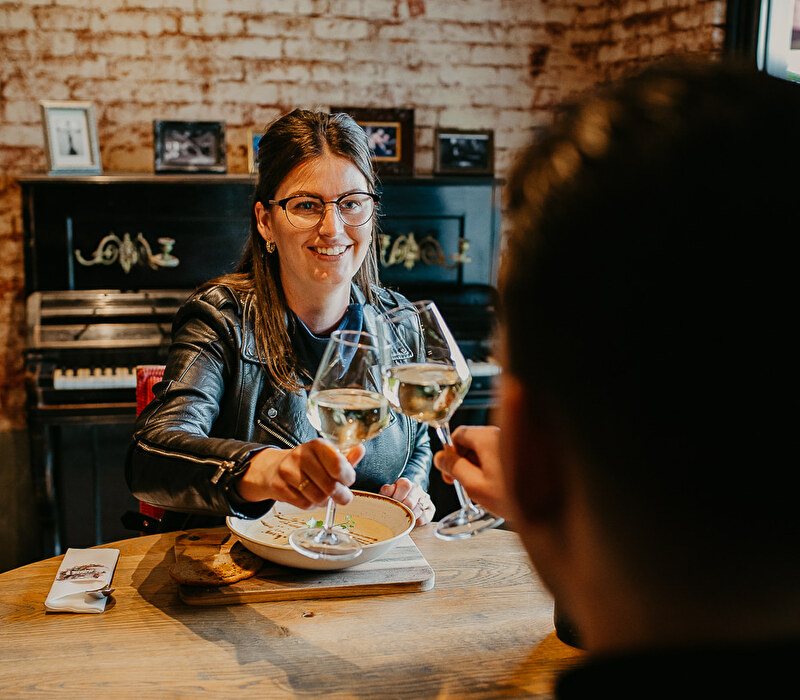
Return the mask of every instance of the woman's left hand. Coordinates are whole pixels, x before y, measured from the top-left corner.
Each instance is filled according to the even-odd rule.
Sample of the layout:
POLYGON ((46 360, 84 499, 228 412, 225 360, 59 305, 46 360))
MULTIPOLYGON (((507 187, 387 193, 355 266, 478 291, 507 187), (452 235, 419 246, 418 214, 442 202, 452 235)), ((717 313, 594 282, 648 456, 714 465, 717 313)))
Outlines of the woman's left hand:
POLYGON ((381 487, 380 494, 394 499, 409 507, 414 513, 416 520, 415 526, 424 525, 431 521, 435 512, 435 508, 429 496, 421 487, 404 477, 400 477, 394 484, 386 484, 381 487))

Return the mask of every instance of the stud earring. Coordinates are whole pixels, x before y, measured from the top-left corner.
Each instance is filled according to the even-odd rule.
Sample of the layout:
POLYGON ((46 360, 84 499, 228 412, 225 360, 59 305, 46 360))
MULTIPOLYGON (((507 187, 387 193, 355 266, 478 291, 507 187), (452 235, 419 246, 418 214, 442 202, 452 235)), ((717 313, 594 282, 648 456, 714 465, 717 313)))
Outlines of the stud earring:
POLYGON ((266 239, 265 242, 265 248, 267 253, 272 254, 275 250, 276 246, 274 242, 274 241, 266 239))

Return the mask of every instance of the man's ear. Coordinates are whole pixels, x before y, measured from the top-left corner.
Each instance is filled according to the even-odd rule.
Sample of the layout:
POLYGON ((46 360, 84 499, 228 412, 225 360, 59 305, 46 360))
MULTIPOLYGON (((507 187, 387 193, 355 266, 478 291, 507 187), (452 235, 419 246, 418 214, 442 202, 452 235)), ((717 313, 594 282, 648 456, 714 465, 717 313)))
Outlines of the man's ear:
POLYGON ((501 448, 507 490, 512 500, 518 517, 532 523, 560 516, 564 503, 566 476, 564 460, 565 452, 561 443, 562 436, 544 409, 534 408, 535 402, 528 389, 512 375, 504 373, 501 382, 500 402, 501 448))
POLYGON ((254 209, 255 216, 259 233, 265 241, 269 241, 273 240, 271 232, 271 223, 268 209, 260 202, 256 202, 254 209))

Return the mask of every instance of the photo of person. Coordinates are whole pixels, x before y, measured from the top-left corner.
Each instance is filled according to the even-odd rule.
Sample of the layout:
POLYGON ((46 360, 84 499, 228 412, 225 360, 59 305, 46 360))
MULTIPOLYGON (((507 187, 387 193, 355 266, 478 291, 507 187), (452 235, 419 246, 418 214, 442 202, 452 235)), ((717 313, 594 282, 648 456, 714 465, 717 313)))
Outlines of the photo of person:
POLYGON ((206 129, 195 127, 169 128, 165 130, 164 141, 164 163, 195 165, 212 165, 217 162, 218 155, 216 135, 206 129))
POLYGON ((225 172, 227 168, 224 139, 224 122, 209 121, 193 122, 154 120, 155 168, 156 172, 225 172))
POLYGON ((443 129, 436 132, 436 169, 438 173, 481 174, 491 174, 493 170, 493 131, 462 131, 454 129, 443 129))
POLYGON ((85 115, 74 110, 56 110, 51 116, 51 132, 54 136, 53 140, 54 148, 60 159, 85 161, 89 152, 89 143, 85 115))
POLYGON ((400 158, 400 127, 399 123, 384 122, 372 122, 361 124, 367 135, 369 146, 373 155, 373 159, 377 161, 398 161, 400 158))
POLYGON ((445 134, 440 134, 440 141, 443 166, 462 168, 481 168, 486 166, 488 137, 481 135, 465 138, 459 135, 445 134))
POLYGON ((93 110, 90 103, 70 102, 41 101, 41 107, 49 172, 70 172, 97 173, 101 170, 93 110))

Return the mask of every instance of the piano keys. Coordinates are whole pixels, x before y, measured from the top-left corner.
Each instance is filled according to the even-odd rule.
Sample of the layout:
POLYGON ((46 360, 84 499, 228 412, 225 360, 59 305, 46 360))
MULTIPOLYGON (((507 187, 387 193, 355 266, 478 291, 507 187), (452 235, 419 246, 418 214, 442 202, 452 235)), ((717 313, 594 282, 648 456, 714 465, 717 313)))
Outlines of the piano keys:
POLYGON ((125 389, 136 388, 136 375, 135 368, 129 367, 108 367, 80 367, 76 368, 58 367, 53 370, 53 388, 57 390, 110 389, 125 389))

